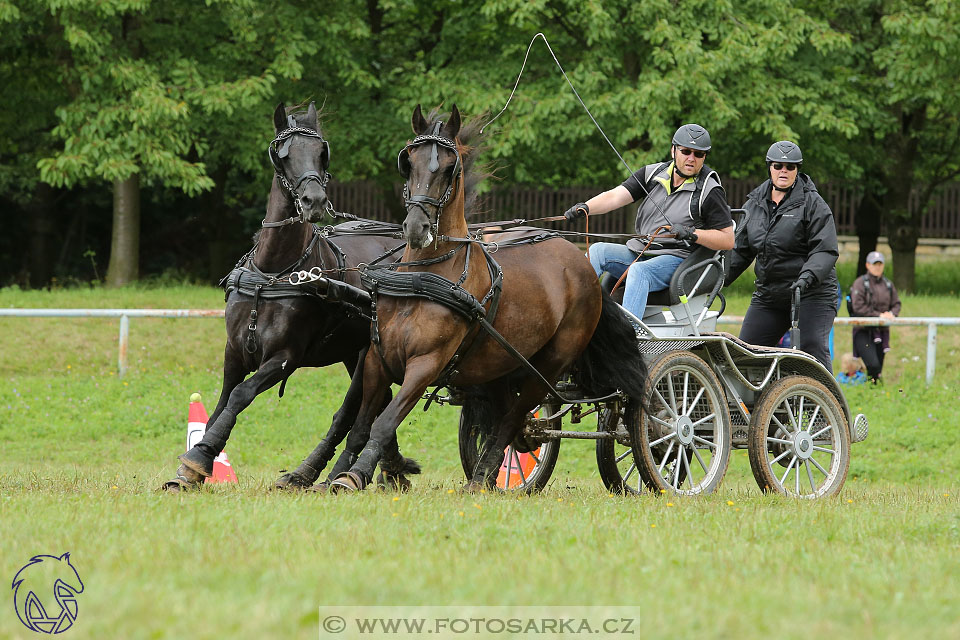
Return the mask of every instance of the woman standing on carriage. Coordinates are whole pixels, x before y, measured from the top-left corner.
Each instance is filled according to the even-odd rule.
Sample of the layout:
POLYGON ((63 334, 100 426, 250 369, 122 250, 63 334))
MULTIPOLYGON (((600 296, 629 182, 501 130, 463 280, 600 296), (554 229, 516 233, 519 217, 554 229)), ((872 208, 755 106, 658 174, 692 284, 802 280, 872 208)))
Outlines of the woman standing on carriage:
POLYGON ((676 131, 671 141, 670 162, 656 163, 641 168, 620 185, 573 206, 563 214, 570 221, 591 214, 602 214, 637 201, 643 201, 638 209, 635 227, 638 235, 652 234, 663 225, 670 226, 669 232, 675 235, 675 242, 654 246, 644 252, 644 244, 634 237, 624 245, 613 243, 596 243, 590 248, 589 259, 598 276, 606 271, 616 278, 627 272, 624 294, 624 308, 642 319, 649 292, 667 289, 675 271, 696 243, 715 250, 729 250, 733 245, 733 224, 729 207, 717 173, 705 165, 705 159, 712 147, 709 132, 697 124, 685 124, 676 131))
POLYGON ((833 214, 809 176, 799 171, 803 159, 801 149, 791 141, 779 141, 770 146, 765 157, 769 178, 749 194, 743 206, 747 213, 737 231, 735 246, 730 256, 730 271, 727 284, 731 283, 755 260, 756 288, 745 316, 739 337, 746 342, 763 346, 775 346, 791 324, 791 302, 796 290, 800 290, 799 321, 799 348, 813 356, 832 372, 828 341, 837 309, 838 283, 835 267, 838 256, 838 244, 833 214))

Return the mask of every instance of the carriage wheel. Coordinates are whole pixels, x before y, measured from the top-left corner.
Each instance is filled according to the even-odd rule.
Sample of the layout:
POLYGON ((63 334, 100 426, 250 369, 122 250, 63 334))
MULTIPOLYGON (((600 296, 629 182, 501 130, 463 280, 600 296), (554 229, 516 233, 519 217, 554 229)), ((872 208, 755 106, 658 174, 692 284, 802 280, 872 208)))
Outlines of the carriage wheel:
MULTIPOLYGON (((559 455, 560 439, 543 442, 537 449, 527 452, 518 452, 512 444, 505 449, 503 462, 498 473, 496 485, 500 490, 509 491, 536 492, 544 489, 552 474, 559 455)), ((461 411, 459 430, 459 448, 462 467, 467 478, 472 479, 474 471, 490 440, 492 425, 479 424, 472 417, 468 399, 461 411)), ((552 405, 543 405, 539 410, 549 414, 556 413, 559 409, 552 405)))
POLYGON ((762 490, 804 498, 812 499, 835 494, 842 488, 848 472, 850 457, 850 437, 844 413, 838 401, 826 387, 810 377, 794 375, 783 378, 767 388, 755 406, 749 429, 748 442, 749 457, 754 476, 762 490))
POLYGON ((646 385, 647 410, 643 411, 631 436, 633 455, 643 479, 652 490, 690 495, 713 492, 720 484, 728 468, 731 445, 730 419, 722 387, 711 369, 701 358, 687 351, 677 351, 664 354, 651 365, 646 385))
MULTIPOLYGON (((614 493, 639 494, 644 490, 644 483, 639 473, 629 445, 624 445, 614 439, 597 440, 596 447, 597 464, 602 481, 608 490, 614 493)), ((607 403, 599 410, 598 431, 615 432, 619 430, 628 434, 632 431, 627 425, 636 423, 639 418, 638 408, 634 406, 625 406, 619 403, 607 403)))

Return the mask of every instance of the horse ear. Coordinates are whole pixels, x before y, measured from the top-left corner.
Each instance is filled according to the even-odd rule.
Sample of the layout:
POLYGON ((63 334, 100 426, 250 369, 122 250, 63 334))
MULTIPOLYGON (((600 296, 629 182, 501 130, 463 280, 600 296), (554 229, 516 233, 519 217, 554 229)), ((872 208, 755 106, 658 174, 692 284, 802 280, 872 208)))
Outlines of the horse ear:
POLYGON ((421 105, 418 103, 415 108, 411 121, 414 134, 417 135, 421 135, 426 132, 428 125, 422 114, 421 105))
POLYGON ((281 131, 287 128, 287 122, 285 104, 281 101, 277 106, 273 116, 275 129, 275 133, 281 131))
POLYGON ((315 102, 311 101, 309 105, 308 110, 306 116, 308 126, 312 126, 313 130, 319 131, 317 111, 315 106, 315 102))
POLYGON ((454 139, 458 134, 461 127, 461 115, 455 103, 453 103, 451 115, 449 120, 444 127, 444 131, 450 139, 454 139))

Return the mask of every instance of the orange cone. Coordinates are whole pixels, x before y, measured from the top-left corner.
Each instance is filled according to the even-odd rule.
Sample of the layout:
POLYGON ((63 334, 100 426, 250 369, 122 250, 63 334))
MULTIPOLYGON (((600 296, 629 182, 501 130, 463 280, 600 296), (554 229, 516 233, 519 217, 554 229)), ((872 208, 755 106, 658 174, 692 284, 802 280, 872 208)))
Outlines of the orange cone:
MULTIPOLYGON (((200 393, 191 394, 188 416, 187 439, 186 448, 187 452, 202 439, 209 417, 201 401, 200 393)), ((224 449, 215 459, 213 466, 213 475, 205 479, 205 483, 212 483, 237 482, 237 477, 224 449)))

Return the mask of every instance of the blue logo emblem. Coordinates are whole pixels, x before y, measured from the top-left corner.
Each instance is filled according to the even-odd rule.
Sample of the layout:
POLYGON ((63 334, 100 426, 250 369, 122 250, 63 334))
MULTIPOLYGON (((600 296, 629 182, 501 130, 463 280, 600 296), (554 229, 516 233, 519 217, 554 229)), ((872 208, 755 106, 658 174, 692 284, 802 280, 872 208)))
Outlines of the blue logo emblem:
POLYGON ((84 586, 76 570, 70 562, 70 555, 68 551, 61 556, 41 555, 34 556, 26 565, 19 570, 13 580, 14 601, 18 617, 25 626, 33 631, 46 634, 58 634, 70 628, 76 619, 78 609, 76 596, 83 592, 84 586))

